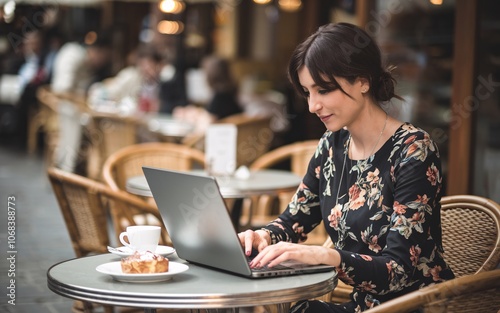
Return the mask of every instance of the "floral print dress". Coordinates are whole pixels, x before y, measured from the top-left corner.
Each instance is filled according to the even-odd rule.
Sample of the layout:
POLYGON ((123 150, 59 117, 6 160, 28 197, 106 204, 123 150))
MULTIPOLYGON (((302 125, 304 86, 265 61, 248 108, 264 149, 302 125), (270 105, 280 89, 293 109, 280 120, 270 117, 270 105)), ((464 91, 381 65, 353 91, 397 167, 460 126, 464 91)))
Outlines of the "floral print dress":
POLYGON ((279 241, 302 242, 307 241, 307 234, 322 222, 341 257, 341 264, 338 270, 339 279, 355 288, 351 296, 357 311, 362 311, 378 304, 425 286, 453 278, 453 273, 444 261, 441 241, 440 204, 442 181, 439 153, 436 146, 427 133, 406 122, 394 134, 376 153, 364 160, 351 160, 348 155, 349 132, 345 130, 334 132, 327 131, 320 140, 316 151, 310 162, 307 173, 287 209, 274 221, 264 228, 270 233, 273 244, 279 241))

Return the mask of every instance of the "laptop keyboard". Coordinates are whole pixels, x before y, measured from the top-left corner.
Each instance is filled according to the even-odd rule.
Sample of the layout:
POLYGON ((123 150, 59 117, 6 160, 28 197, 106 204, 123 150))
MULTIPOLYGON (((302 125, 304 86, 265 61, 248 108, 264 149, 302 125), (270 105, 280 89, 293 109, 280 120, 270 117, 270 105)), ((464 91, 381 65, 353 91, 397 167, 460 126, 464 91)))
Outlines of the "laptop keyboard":
MULTIPOLYGON (((275 270, 290 269, 291 267, 283 265, 278 264, 270 268, 266 265, 262 267, 258 268, 252 268, 252 271, 257 272, 262 272, 275 270)), ((247 261, 249 264, 252 260, 252 258, 251 257, 247 257, 247 261)))

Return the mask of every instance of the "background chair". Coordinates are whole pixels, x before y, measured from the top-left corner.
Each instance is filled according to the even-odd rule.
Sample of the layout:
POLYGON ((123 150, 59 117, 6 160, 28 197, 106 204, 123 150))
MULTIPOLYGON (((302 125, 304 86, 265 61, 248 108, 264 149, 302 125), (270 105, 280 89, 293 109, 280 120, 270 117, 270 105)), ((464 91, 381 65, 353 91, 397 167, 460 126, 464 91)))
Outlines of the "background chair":
MULTIPOLYGON (((204 153, 195 149, 180 144, 170 143, 144 143, 129 146, 118 150, 109 157, 104 164, 102 174, 105 183, 113 190, 117 190, 126 191, 126 183, 128 178, 140 175, 143 175, 142 166, 149 166, 174 170, 189 170, 197 166, 204 167, 205 161, 204 153)), ((114 211, 123 213, 116 213, 122 218, 119 220, 115 218, 116 223, 119 223, 116 229, 125 227, 131 223, 140 224, 156 224, 162 220, 155 216, 150 214, 146 214, 142 211, 134 211, 127 207, 121 208, 120 202, 113 204, 114 211), (124 218, 125 210, 128 215, 124 218)), ((144 198, 130 194, 128 196, 153 207, 157 210, 156 205, 151 197, 144 198)), ((168 237, 164 239, 167 244, 171 243, 168 237)))
POLYGON ((443 233, 443 243, 446 261, 451 267, 457 277, 473 274, 494 269, 500 264, 500 205, 492 200, 478 196, 468 195, 444 196, 441 201, 442 206, 441 213, 441 217, 443 233))
POLYGON ((143 144, 138 144, 126 147, 116 152, 109 157, 104 164, 103 169, 103 176, 104 182, 114 190, 126 190, 126 183, 127 179, 134 176, 143 175, 142 166, 149 166, 174 170, 190 170, 198 166, 203 168, 205 164, 204 152, 180 144, 170 143, 145 143, 143 144))
POLYGON ((446 282, 423 288, 387 302, 381 305, 366 311, 372 313, 386 312, 399 313, 412 312, 415 310, 420 310, 417 312, 452 312, 456 313, 467 312, 499 312, 500 308, 500 269, 496 270, 488 271, 473 275, 466 275, 446 282))
MULTIPOLYGON (((49 179, 52 186, 67 228, 73 248, 77 257, 82 257, 93 254, 108 253, 107 247, 110 243, 108 215, 111 216, 111 225, 114 230, 117 243, 121 232, 126 230, 126 226, 138 225, 133 215, 139 212, 156 217, 156 225, 162 225, 162 230, 160 244, 172 245, 167 232, 162 222, 161 217, 156 207, 141 200, 123 191, 115 190, 101 183, 79 175, 54 168, 48 168, 49 179)), ((93 304, 83 303, 83 311, 92 311, 93 304)), ((113 312, 113 307, 105 306, 105 311, 109 313, 113 312)), ((81 306, 78 301, 75 305, 75 310, 79 310, 81 306)))
MULTIPOLYGON (((443 196, 442 201, 441 216, 443 239, 443 245, 445 252, 445 259, 457 278, 496 269, 500 262, 500 205, 489 199, 482 197, 470 195, 443 196)), ((352 288, 339 282, 339 286, 333 291, 331 301, 336 302, 346 302, 352 288)), ((325 245, 332 244, 330 239, 328 239, 325 245)))
POLYGON ((270 125, 271 117, 265 116, 252 116, 243 113, 241 114, 233 115, 221 120, 219 123, 227 123, 236 125, 237 129, 237 152, 236 150, 237 167, 242 166, 248 166, 256 159, 264 153, 268 151, 271 145, 274 135, 270 125))
POLYGON ((49 163, 47 157, 51 155, 49 151, 54 151, 54 140, 53 136, 57 133, 57 107, 58 99, 52 92, 51 94, 48 84, 40 87, 37 91, 38 108, 31 109, 28 113, 27 149, 29 154, 33 154, 37 151, 38 137, 38 132, 43 131, 45 138, 46 162, 49 163))
POLYGON ((99 191, 101 185, 84 177, 54 168, 48 168, 48 173, 49 179, 56 197, 68 231, 74 251, 77 257, 82 257, 90 254, 107 253, 107 247, 110 243, 108 232, 107 213, 99 191))
POLYGON ((28 121, 27 146, 29 154, 36 152, 37 148, 37 136, 39 131, 44 132, 47 141, 46 144, 53 142, 51 136, 58 134, 58 124, 57 119, 58 105, 62 100, 73 103, 79 108, 83 108, 86 107, 86 103, 83 97, 68 93, 60 94, 56 94, 51 90, 49 85, 42 85, 37 90, 36 96, 38 101, 39 106, 28 113, 28 121))
POLYGON ((156 225, 161 226, 161 231, 160 244, 165 245, 172 246, 171 240, 163 224, 161 216, 155 204, 144 201, 126 192, 119 190, 114 190, 105 185, 101 185, 102 197, 106 200, 115 232, 115 235, 118 241, 121 232, 126 231, 127 226, 138 225, 156 225), (138 215, 147 216, 147 219, 142 218, 138 219, 138 215))
POLYGON ((65 221, 76 256, 80 257, 98 253, 107 253, 107 247, 110 243, 109 230, 113 229, 116 235, 115 240, 119 243, 119 234, 126 230, 126 226, 141 225, 134 217, 137 212, 150 215, 156 219, 148 224, 162 226, 161 244, 171 245, 171 242, 163 225, 161 217, 157 208, 154 204, 150 204, 126 192, 112 189, 104 184, 82 176, 55 168, 48 168, 48 175, 65 221), (111 226, 108 221, 108 214, 110 216, 111 226))
MULTIPOLYGON (((48 168, 48 176, 57 200, 70 237, 72 246, 77 257, 81 257, 92 254, 107 253, 107 246, 110 242, 108 233, 107 220, 107 212, 103 208, 102 200, 99 195, 95 190, 98 184, 83 177, 53 168, 48 168)), ((73 307, 74 311, 82 310, 86 312, 91 312, 93 307, 91 303, 75 301, 73 307)), ((105 313, 112 313, 114 308, 106 306, 105 313)))
MULTIPOLYGON (((236 168, 243 165, 248 166, 261 155, 268 151, 274 138, 274 133, 271 127, 271 116, 254 116, 243 113, 229 116, 225 118, 221 119, 216 122, 218 124, 234 124, 237 128, 237 153, 236 157, 237 161, 236 168)), ((205 135, 203 134, 195 134, 192 136, 187 136, 182 142, 183 144, 203 151, 205 135)))
MULTIPOLYGON (((290 168, 290 171, 301 177, 305 175, 310 160, 317 148, 318 140, 309 140, 286 145, 263 154, 250 165, 250 170, 259 170, 266 169, 285 164, 285 168, 290 168)), ((278 216, 287 206, 295 192, 285 192, 278 195, 278 197, 266 195, 258 196, 246 200, 240 221, 241 228, 258 228, 263 226, 278 216)), ((320 244, 325 241, 325 236, 315 243, 320 244)))
POLYGON ((33 154, 37 151, 38 145, 38 137, 39 133, 43 134, 44 147, 43 148, 45 165, 47 168, 54 165, 56 159, 55 154, 56 149, 60 146, 60 126, 59 115, 61 111, 58 104, 63 100, 67 100, 53 93, 48 85, 43 85, 38 88, 37 93, 38 107, 30 109, 28 113, 27 138, 27 148, 29 154, 33 154))
POLYGON ((102 179, 102 169, 105 162, 112 154, 123 148, 137 144, 138 140, 138 130, 140 126, 140 122, 137 118, 130 116, 120 116, 120 115, 92 112, 89 114, 90 120, 87 126, 88 140, 88 163, 87 167, 88 177, 98 180, 102 179))

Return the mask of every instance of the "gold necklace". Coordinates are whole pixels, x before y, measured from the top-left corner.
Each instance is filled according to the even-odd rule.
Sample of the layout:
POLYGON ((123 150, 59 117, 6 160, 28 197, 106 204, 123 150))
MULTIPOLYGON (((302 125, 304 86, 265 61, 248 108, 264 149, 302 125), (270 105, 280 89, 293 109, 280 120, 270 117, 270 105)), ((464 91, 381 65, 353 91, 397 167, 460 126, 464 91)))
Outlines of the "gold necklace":
MULTIPOLYGON (((386 111, 386 116, 385 120, 384 125, 374 146, 371 152, 368 156, 364 157, 363 160, 364 160, 371 156, 375 151, 375 150, 379 143, 386 128, 388 117, 388 115, 386 111)), ((351 144, 352 138, 350 134, 349 137, 349 147, 351 144)), ((350 150, 348 146, 348 154, 351 149, 350 150)))
MULTIPOLYGON (((348 142, 346 142, 344 150, 344 156, 341 173, 337 190, 336 201, 336 207, 339 203, 339 195, 343 178, 346 165, 347 156, 349 152, 348 148, 350 143, 351 136, 349 134, 348 142), (347 147, 347 152, 346 150, 347 147)), ((347 183, 346 184, 347 186, 347 183)))

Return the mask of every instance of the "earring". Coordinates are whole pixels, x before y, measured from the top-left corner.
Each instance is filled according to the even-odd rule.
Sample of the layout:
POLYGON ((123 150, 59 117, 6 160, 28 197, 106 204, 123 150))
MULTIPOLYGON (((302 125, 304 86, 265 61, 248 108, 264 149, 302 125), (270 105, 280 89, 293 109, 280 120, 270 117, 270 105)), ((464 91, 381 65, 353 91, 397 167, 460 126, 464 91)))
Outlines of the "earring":
POLYGON ((366 93, 367 91, 367 89, 363 89, 362 92, 362 93, 366 93))

